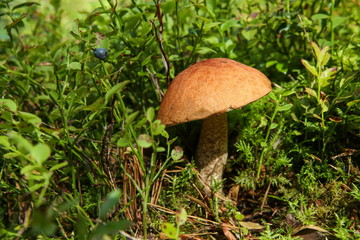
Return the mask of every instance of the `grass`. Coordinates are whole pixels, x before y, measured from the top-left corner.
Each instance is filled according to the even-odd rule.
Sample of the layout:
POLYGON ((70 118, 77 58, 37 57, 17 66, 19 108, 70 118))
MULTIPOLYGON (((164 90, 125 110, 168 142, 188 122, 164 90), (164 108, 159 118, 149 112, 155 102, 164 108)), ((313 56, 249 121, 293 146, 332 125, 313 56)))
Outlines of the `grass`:
POLYGON ((359 144, 360 140, 359 7, 357 1, 210 1, 130 1, 122 2, 99 0, 97 9, 78 15, 69 29, 64 17, 65 2, 55 0, 44 6, 38 2, 7 1, 0 3, 0 59, 0 188, 0 237, 6 239, 143 239, 178 238, 189 239, 294 239, 292 226, 286 223, 286 215, 290 214, 304 227, 326 230, 329 239, 360 239, 360 193, 359 144), (215 57, 231 58, 261 70, 273 83, 273 91, 261 100, 229 113, 229 159, 225 174, 224 191, 228 197, 204 195, 199 184, 194 158, 199 126, 198 122, 167 128, 155 117, 159 104, 170 80, 195 61, 215 57), (95 57, 92 48, 107 47, 110 55, 103 61, 95 57))

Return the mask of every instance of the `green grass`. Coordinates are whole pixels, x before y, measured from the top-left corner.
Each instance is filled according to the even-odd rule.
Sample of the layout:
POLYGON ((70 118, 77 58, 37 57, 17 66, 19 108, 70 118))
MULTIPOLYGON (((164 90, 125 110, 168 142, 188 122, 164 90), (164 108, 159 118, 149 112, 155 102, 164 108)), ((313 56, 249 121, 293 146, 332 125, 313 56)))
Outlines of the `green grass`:
POLYGON ((239 1, 235 0, 219 1, 123 1, 99 0, 96 8, 87 13, 76 14, 75 5, 67 11, 66 2, 54 0, 45 5, 33 2, 8 0, 0 2, 0 207, 0 239, 126 239, 125 234, 140 239, 158 239, 162 236, 207 239, 228 239, 230 235, 238 239, 292 239, 292 228, 286 224, 285 215, 292 214, 302 225, 313 225, 327 230, 329 239, 360 239, 360 80, 359 64, 360 40, 360 9, 357 1, 239 1), (230 58, 259 69, 273 82, 273 91, 265 97, 243 108, 229 113, 229 159, 225 174, 224 191, 232 202, 217 196, 206 197, 199 187, 194 157, 199 127, 198 122, 167 128, 155 118, 162 95, 172 78, 194 62, 215 57, 230 58), (92 49, 105 46, 110 55, 103 61, 94 57, 92 49))

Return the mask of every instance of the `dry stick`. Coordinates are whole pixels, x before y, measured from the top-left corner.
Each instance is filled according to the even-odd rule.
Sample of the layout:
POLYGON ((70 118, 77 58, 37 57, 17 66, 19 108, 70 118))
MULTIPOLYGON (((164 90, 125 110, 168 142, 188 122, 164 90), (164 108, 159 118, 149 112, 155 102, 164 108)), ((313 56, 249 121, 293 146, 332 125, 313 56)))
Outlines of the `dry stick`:
POLYGON ((155 34, 156 39, 159 45, 160 51, 161 51, 162 59, 164 66, 166 70, 166 76, 168 85, 170 82, 170 70, 171 66, 168 58, 165 52, 163 45, 162 39, 162 35, 164 28, 162 17, 161 9, 159 1, 156 4, 156 6, 157 10, 156 15, 160 24, 159 27, 159 32, 157 29, 154 23, 154 20, 150 20, 150 21, 154 28, 155 34))
POLYGON ((260 210, 262 211, 267 199, 268 194, 270 190, 271 182, 269 182, 268 186, 265 193, 264 198, 261 205, 260 210))
POLYGON ((155 86, 158 93, 159 101, 161 102, 163 98, 164 94, 159 85, 159 82, 157 77, 147 68, 146 69, 150 76, 155 86))
MULTIPOLYGON (((240 229, 238 228, 240 227, 236 226, 226 223, 221 223, 217 222, 207 219, 191 215, 188 215, 187 218, 195 220, 198 220, 202 222, 197 222, 204 225, 209 225, 224 226, 233 229, 240 229)), ((166 208, 155 204, 149 203, 148 204, 148 205, 158 209, 159 210, 163 212, 164 212, 175 215, 177 214, 177 212, 166 208)))

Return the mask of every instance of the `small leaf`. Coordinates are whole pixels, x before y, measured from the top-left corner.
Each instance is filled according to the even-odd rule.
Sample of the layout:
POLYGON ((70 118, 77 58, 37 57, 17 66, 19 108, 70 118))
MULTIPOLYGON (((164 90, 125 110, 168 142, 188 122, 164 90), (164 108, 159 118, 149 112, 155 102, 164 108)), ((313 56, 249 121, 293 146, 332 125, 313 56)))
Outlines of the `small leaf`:
POLYGON ((131 124, 135 119, 138 115, 139 113, 139 111, 135 111, 137 112, 134 112, 127 116, 126 120, 125 118, 125 123, 127 124, 131 124))
POLYGON ((129 134, 125 133, 123 137, 120 138, 117 142, 117 146, 122 147, 126 147, 130 145, 131 145, 131 136, 129 134))
POLYGON ((253 29, 245 30, 245 29, 241 31, 241 33, 246 40, 250 40, 253 39, 257 32, 257 29, 253 29))
POLYGON ((13 112, 16 112, 17 110, 17 105, 13 100, 9 99, 0 99, 0 106, 13 112))
POLYGON ((38 143, 40 144, 35 145, 31 150, 30 156, 39 164, 41 164, 48 159, 51 153, 51 149, 50 148, 47 144, 42 143, 38 143))
POLYGON ((182 148, 178 146, 176 146, 176 148, 175 146, 173 150, 172 148, 171 154, 171 158, 175 161, 177 161, 181 159, 183 155, 183 153, 184 153, 182 148))
POLYGON ((19 134, 15 132, 11 132, 9 135, 9 138, 10 142, 16 144, 16 145, 18 149, 21 153, 26 154, 30 153, 33 147, 31 143, 26 139, 19 134))
POLYGON ((155 117, 155 111, 153 107, 151 107, 147 110, 146 115, 146 119, 150 122, 152 122, 155 117))
POLYGON ((317 94, 316 91, 310 88, 308 88, 306 87, 304 91, 309 94, 309 95, 314 97, 317 98, 317 94))
POLYGON ((354 101, 347 102, 346 106, 347 105, 349 107, 355 106, 360 103, 360 100, 352 100, 354 101))
POLYGON ((292 108, 292 104, 285 104, 287 105, 283 105, 277 108, 277 111, 287 111, 291 109, 292 108))
POLYGON ((251 222, 245 222, 241 221, 239 222, 241 226, 247 229, 252 230, 258 230, 266 228, 264 226, 257 223, 251 222))
POLYGON ((9 138, 6 136, 0 136, 0 145, 1 145, 7 148, 11 146, 10 145, 9 138))
POLYGON ((322 13, 318 14, 314 14, 311 18, 314 20, 320 20, 329 18, 330 16, 326 14, 320 14, 322 13))
POLYGON ((176 216, 176 222, 178 225, 179 226, 180 226, 186 223, 187 219, 187 213, 185 209, 183 208, 181 208, 177 211, 176 216))
POLYGON ((33 2, 24 2, 26 3, 22 3, 17 5, 12 8, 12 12, 13 11, 16 9, 24 7, 28 7, 34 5, 40 5, 39 3, 33 2))
POLYGON ((318 75, 316 68, 310 64, 307 60, 301 59, 302 64, 306 67, 306 69, 310 72, 315 76, 319 76, 318 75))
POLYGON ((319 59, 320 51, 321 51, 319 47, 315 42, 312 42, 310 43, 314 51, 316 59, 318 60, 319 59))
POLYGON ((150 135, 146 134, 140 134, 137 139, 137 142, 140 147, 147 148, 151 147, 153 143, 153 140, 150 135))
POLYGON ((68 165, 68 161, 67 163, 66 161, 55 165, 52 167, 51 167, 49 171, 53 171, 52 172, 64 167, 68 165))
POLYGON ((212 28, 221 24, 221 22, 208 22, 210 23, 205 23, 203 29, 206 31, 211 29, 212 28))
POLYGON ((43 187, 44 187, 44 183, 39 183, 34 185, 33 185, 29 187, 30 192, 31 191, 35 191, 43 187))
POLYGON ((325 53, 325 54, 321 63, 321 66, 325 66, 328 62, 330 59, 331 55, 329 53, 325 53))
POLYGON ((317 65, 321 67, 325 65, 330 58, 330 55, 326 52, 330 49, 329 46, 327 46, 322 49, 321 49, 317 59, 317 65), (326 61, 323 60, 325 59, 326 61), (326 56, 327 55, 329 56, 326 56))
POLYGON ((81 70, 81 64, 78 62, 73 62, 69 64, 69 69, 74 70, 81 70))
POLYGON ((121 220, 119 221, 114 221, 108 222, 104 224, 99 224, 92 233, 91 233, 89 238, 88 239, 92 240, 103 239, 107 239, 102 237, 102 236, 108 234, 114 234, 121 230, 123 230, 129 227, 130 227, 131 223, 129 221, 125 220, 121 220))
POLYGON ((115 205, 119 203, 119 200, 121 196, 121 194, 120 190, 114 190, 108 194, 104 202, 100 205, 99 216, 102 220, 103 219, 105 218, 107 213, 113 208, 115 207, 115 205))
POLYGON ((239 212, 238 212, 235 214, 235 218, 240 221, 242 221, 243 220, 245 216, 239 212))
POLYGON ((238 25, 238 20, 234 19, 230 19, 221 24, 220 29, 223 32, 227 31, 230 28, 234 26, 238 25))
POLYGON ((98 110, 102 109, 102 108, 104 105, 104 98, 101 97, 96 100, 96 101, 89 105, 85 107, 84 106, 84 110, 94 111, 98 111, 98 110))
POLYGON ((165 130, 161 132, 161 135, 167 139, 169 138, 169 133, 168 135, 167 130, 166 132, 165 130))
POLYGON ((105 98, 106 104, 114 94, 119 93, 121 92, 130 81, 128 80, 117 84, 114 86, 106 93, 105 98))
POLYGON ((177 235, 176 237, 176 229, 174 225, 170 223, 164 222, 166 223, 163 223, 161 227, 162 231, 163 234, 167 237, 171 239, 176 239, 177 235))
POLYGON ((15 158, 22 155, 19 153, 13 152, 9 152, 11 153, 7 153, 3 155, 3 158, 8 159, 15 158))
POLYGON ((153 135, 157 135, 161 134, 164 131, 166 126, 163 123, 162 125, 160 120, 156 120, 152 123, 151 124, 151 130, 153 135))
POLYGON ((38 117, 35 115, 31 113, 25 112, 19 112, 18 114, 23 120, 36 126, 39 126, 42 122, 42 120, 38 117))

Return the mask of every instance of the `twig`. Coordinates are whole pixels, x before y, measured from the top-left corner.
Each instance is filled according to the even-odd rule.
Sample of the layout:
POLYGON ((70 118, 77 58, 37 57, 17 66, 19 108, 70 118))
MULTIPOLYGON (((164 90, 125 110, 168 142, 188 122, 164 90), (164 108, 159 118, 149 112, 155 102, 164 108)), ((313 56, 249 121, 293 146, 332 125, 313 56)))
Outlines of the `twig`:
POLYGON ((168 85, 170 82, 170 70, 171 66, 168 58, 165 51, 163 46, 162 35, 164 28, 162 17, 161 8, 160 4, 161 0, 160 0, 155 3, 157 11, 156 10, 156 15, 159 22, 159 32, 155 25, 154 20, 150 20, 150 22, 153 26, 154 27, 155 35, 157 42, 158 42, 161 53, 163 63, 166 70, 166 76, 168 85))
POLYGON ((157 77, 147 68, 146 69, 150 76, 155 86, 158 93, 158 97, 160 102, 161 102, 164 95, 164 94, 159 85, 159 82, 157 77))
POLYGON ((120 234, 124 236, 128 239, 133 240, 141 240, 141 239, 130 236, 130 235, 123 231, 120 231, 120 234))
POLYGON ((261 205, 260 210, 262 211, 267 199, 268 194, 270 190, 271 182, 269 182, 268 186, 265 193, 264 198, 261 205))

